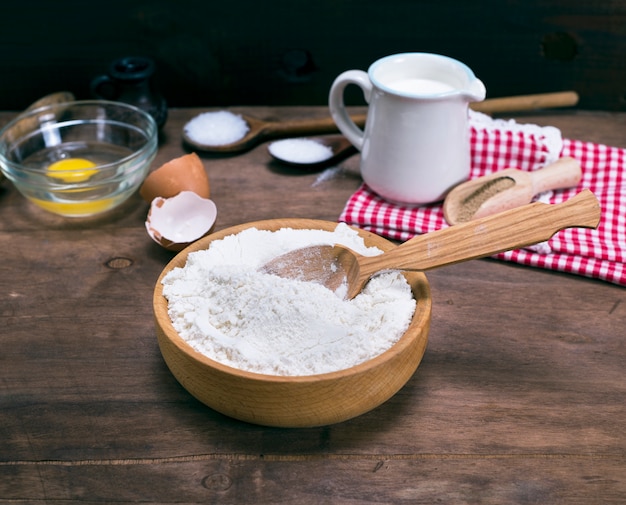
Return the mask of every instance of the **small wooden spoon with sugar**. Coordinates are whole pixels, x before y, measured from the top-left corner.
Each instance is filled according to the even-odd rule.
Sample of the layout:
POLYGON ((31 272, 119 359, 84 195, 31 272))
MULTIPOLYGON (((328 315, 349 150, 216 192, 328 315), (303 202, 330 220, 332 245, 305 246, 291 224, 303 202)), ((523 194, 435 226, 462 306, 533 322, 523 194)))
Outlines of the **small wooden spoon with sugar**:
POLYGON ((444 215, 447 222, 452 225, 480 218, 530 203, 535 195, 550 190, 574 187, 578 185, 582 176, 581 167, 577 160, 570 157, 564 157, 536 171, 528 172, 512 168, 507 169, 462 183, 451 190, 446 197, 443 206, 444 215))
MULTIPOLYGON (((279 121, 267 121, 243 114, 237 114, 247 123, 248 130, 242 137, 228 144, 210 144, 204 143, 194 138, 185 127, 183 131, 183 140, 192 147, 200 151, 228 153, 245 151, 262 142, 271 139, 309 135, 333 133, 339 131, 332 117, 296 119, 279 121)), ((366 114, 352 115, 352 120, 361 127, 365 124, 366 114)))

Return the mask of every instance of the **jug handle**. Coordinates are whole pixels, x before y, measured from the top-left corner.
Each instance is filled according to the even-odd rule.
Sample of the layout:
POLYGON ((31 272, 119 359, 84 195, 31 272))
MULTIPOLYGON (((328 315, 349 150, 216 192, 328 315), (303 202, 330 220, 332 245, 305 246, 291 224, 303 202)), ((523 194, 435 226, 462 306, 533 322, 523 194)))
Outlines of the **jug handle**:
POLYGON ((329 92, 329 107, 331 115, 338 128, 349 141, 360 151, 362 150, 364 135, 364 131, 357 126, 346 109, 344 101, 344 91, 347 86, 351 84, 359 86, 362 90, 366 102, 369 103, 372 90, 372 85, 366 72, 359 70, 348 70, 339 75, 334 81, 329 92))
POLYGON ((117 92, 117 87, 115 81, 108 75, 104 74, 96 77, 92 80, 90 84, 90 88, 92 95, 98 98, 108 100, 114 100, 117 92))

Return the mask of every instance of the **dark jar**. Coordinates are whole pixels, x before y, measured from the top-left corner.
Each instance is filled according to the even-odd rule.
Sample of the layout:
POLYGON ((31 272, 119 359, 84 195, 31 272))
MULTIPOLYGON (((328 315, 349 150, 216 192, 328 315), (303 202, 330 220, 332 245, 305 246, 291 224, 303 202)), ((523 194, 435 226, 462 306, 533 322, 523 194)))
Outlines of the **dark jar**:
POLYGON ((160 129, 167 121, 167 105, 165 99, 153 86, 152 77, 155 71, 155 64, 153 60, 143 57, 125 57, 113 61, 110 65, 108 73, 94 78, 91 83, 91 92, 97 98, 127 103, 138 107, 151 115, 160 129))

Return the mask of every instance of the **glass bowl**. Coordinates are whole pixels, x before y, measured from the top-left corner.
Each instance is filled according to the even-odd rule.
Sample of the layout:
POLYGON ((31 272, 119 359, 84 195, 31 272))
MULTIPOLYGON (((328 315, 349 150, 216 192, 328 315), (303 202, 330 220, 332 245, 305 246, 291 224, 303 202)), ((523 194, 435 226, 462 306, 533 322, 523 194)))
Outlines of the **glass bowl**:
POLYGON ((121 204, 133 194, 145 179, 158 148, 158 131, 154 119, 147 113, 129 104, 100 100, 85 100, 50 105, 22 113, 0 130, 0 170, 26 198, 47 211, 67 217, 86 217, 106 212, 121 204))

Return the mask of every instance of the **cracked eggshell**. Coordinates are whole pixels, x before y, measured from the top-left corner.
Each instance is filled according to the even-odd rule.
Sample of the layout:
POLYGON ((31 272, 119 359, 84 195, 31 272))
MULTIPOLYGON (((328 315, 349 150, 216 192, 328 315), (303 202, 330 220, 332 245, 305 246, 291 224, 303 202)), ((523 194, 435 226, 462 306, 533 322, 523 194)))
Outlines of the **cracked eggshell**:
POLYGON ((168 250, 177 252, 206 235, 211 231, 215 223, 217 215, 217 209, 214 201, 201 197, 192 191, 182 191, 176 196, 169 198, 157 197, 152 201, 145 225, 148 233, 154 241, 168 250))
POLYGON ((169 198, 174 196, 183 191, 191 191, 206 199, 210 198, 210 183, 202 161, 196 153, 191 153, 171 160, 150 173, 146 178, 139 190, 140 195, 146 202, 152 202, 156 197, 169 198))

